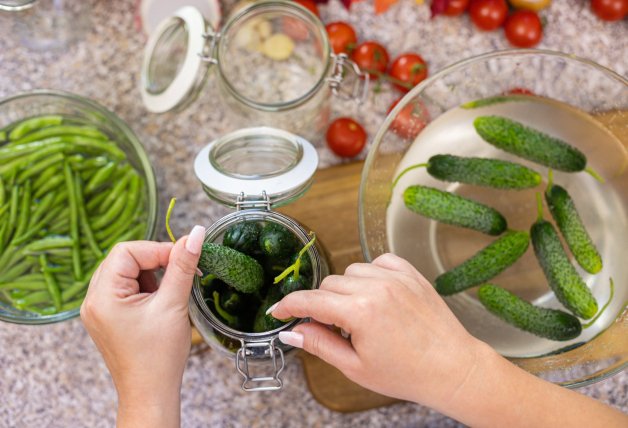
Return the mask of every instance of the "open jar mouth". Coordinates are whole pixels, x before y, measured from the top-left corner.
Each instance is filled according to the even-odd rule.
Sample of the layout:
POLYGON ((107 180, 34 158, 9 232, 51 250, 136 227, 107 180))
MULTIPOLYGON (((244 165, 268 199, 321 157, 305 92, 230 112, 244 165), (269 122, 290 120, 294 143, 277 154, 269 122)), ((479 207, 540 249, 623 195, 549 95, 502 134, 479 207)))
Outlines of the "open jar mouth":
POLYGON ((305 8, 291 1, 272 0, 257 2, 243 9, 230 19, 221 31, 216 56, 218 70, 225 87, 230 94, 242 103, 258 110, 275 112, 294 108, 304 103, 314 96, 325 82, 331 66, 330 46, 325 28, 317 17, 305 8), (277 60, 263 56, 263 44, 268 42, 268 37, 278 34, 290 37, 293 42, 293 51, 290 57, 277 60), (237 43, 243 39, 242 34, 248 34, 252 31, 270 35, 265 39, 260 38, 262 49, 250 49, 248 53, 237 43), (256 30, 256 24, 265 28, 256 30))
MULTIPOLYGON (((213 243, 220 239, 226 230, 231 226, 240 222, 271 222, 276 223, 286 228, 295 235, 304 246, 309 242, 308 234, 301 226, 287 216, 273 211, 251 209, 234 212, 220 219, 206 230, 204 243, 213 243)), ((205 320, 218 332, 234 340, 252 342, 267 341, 281 331, 288 330, 303 321, 299 319, 295 319, 273 330, 262 332, 245 332, 232 328, 221 321, 208 306, 203 296, 200 278, 195 275, 192 291, 192 302, 199 310, 205 320)), ((318 288, 322 273, 320 255, 313 245, 307 252, 312 262, 312 289, 318 288)))

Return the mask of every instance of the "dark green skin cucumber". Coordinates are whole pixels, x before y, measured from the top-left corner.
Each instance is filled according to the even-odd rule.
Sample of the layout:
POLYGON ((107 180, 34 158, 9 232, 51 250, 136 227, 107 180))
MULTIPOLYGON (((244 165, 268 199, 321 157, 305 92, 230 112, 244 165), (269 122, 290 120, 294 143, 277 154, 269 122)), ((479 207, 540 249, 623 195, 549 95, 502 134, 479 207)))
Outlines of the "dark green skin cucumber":
POLYGON ((505 231, 507 227, 506 219, 495 209, 475 201, 447 192, 426 186, 414 185, 407 188, 404 192, 404 203, 407 208, 421 215, 444 223, 476 230, 491 235, 498 235, 505 231))
POLYGON ((203 274, 212 274, 230 286, 243 293, 253 293, 259 290, 263 286, 264 280, 264 272, 262 267, 256 260, 249 256, 226 246, 212 243, 203 243, 200 259, 198 265, 203 274))
POLYGON ((585 169, 587 162, 585 155, 577 149, 561 140, 526 126, 520 123, 504 117, 496 116, 479 116, 474 121, 474 126, 479 135, 487 142, 502 150, 545 166, 558 170, 568 172, 577 172, 585 169))
POLYGON ((582 328, 580 321, 572 315, 560 310, 537 307, 522 299, 506 290, 491 284, 484 284, 479 289, 478 296, 480 301, 486 309, 504 321, 520 329, 550 340, 563 341, 573 339, 580 335, 582 328))
POLYGON ((259 253, 258 244, 259 237, 262 227, 260 223, 256 222, 241 222, 229 227, 225 233, 223 239, 223 245, 227 246, 243 253, 253 256, 259 253))
POLYGON ((595 315, 598 309, 597 303, 590 290, 570 262, 565 252, 555 229, 550 223, 544 220, 539 220, 531 227, 531 236, 534 249, 538 262, 543 270, 551 288, 560 302, 570 311, 577 316, 584 319, 590 319, 595 315))
POLYGON ((284 296, 296 291, 302 290, 311 289, 312 285, 312 279, 302 275, 299 276, 298 279, 295 279, 294 275, 290 275, 285 278, 281 284, 281 291, 284 296))
POLYGON ((226 311, 230 313, 235 313, 242 308, 244 302, 243 296, 238 293, 233 289, 229 288, 220 294, 220 304, 222 308, 226 311))
POLYGON ((261 250, 264 254, 273 258, 290 258, 300 243, 293 233, 283 226, 279 224, 271 222, 268 222, 263 228, 260 233, 259 240, 259 245, 261 250))
POLYGON ((543 181, 540 174, 524 166, 512 162, 494 159, 471 157, 462 157, 451 155, 436 155, 429 158, 427 170, 430 175, 440 180, 451 182, 456 182, 502 189, 523 189, 535 187, 543 181))
POLYGON ((281 293, 280 287, 276 286, 271 286, 266 297, 265 297, 256 314, 253 325, 253 332, 264 332, 273 330, 278 328, 285 324, 285 323, 275 318, 271 315, 266 315, 266 311, 274 304, 280 300, 283 296, 281 293))
POLYGON ((529 245, 529 234, 521 231, 508 231, 508 232, 481 250, 476 254, 461 264, 437 277, 435 283, 436 290, 442 295, 451 295, 488 281, 516 262, 525 252, 529 245))
POLYGON ((558 185, 550 185, 544 194, 551 213, 557 225, 572 253, 579 264, 583 269, 592 274, 596 274, 601 270, 603 266, 601 257, 590 237, 576 209, 574 202, 566 190, 562 187, 558 185))

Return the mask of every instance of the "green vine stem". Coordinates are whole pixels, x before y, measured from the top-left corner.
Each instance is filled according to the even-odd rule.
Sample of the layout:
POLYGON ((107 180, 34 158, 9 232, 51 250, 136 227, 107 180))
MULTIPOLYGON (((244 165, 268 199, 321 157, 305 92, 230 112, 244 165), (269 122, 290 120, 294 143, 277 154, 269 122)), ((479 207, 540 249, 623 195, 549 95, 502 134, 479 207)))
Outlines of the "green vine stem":
POLYGON ((279 283, 289 275, 294 272, 293 277, 297 280, 299 276, 299 272, 301 263, 301 258, 309 249, 315 242, 316 236, 314 232, 310 232, 309 235, 312 239, 302 248, 298 254, 297 259, 292 265, 287 268, 279 275, 274 279, 274 284, 279 283))
POLYGON ((543 208, 542 197, 540 192, 536 192, 537 208, 537 221, 539 221, 543 219, 543 208))
POLYGON ((602 184, 606 183, 605 182, 605 180, 595 171, 591 168, 586 168, 585 171, 587 173, 597 180, 599 182, 602 184))
POLYGON ((582 325, 583 329, 589 328, 589 327, 593 325, 596 321, 602 314, 607 308, 611 302, 614 296, 614 282, 611 276, 610 281, 610 293, 609 298, 608 300, 595 317, 585 324, 582 325))
POLYGON ((172 212, 176 203, 176 198, 172 198, 170 201, 169 206, 167 210, 165 224, 167 232, 172 242, 174 243, 176 242, 176 238, 175 238, 170 226, 170 220, 172 212))
POLYGON ((227 324, 234 325, 237 321, 236 317, 230 314, 226 311, 220 306, 220 297, 218 292, 214 290, 212 294, 213 298, 214 306, 219 315, 229 323, 227 324))
POLYGON ((392 189, 394 189, 402 177, 408 172, 412 170, 425 167, 429 167, 431 165, 428 163, 419 163, 421 164, 416 164, 406 168, 396 177, 392 184, 392 189))

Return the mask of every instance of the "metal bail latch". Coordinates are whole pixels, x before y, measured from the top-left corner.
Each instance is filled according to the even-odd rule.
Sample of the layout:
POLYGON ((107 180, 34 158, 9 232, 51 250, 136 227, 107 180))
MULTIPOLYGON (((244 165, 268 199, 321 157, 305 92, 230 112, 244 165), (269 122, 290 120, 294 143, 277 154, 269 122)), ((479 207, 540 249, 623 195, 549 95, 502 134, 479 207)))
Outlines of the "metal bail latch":
POLYGON ((260 196, 258 195, 250 197, 246 196, 243 191, 239 194, 236 200, 236 211, 247 209, 262 208, 269 211, 271 210, 271 204, 270 197, 268 196, 266 191, 262 191, 262 195, 260 196))
POLYGON ((244 381, 241 386, 243 390, 248 392, 278 390, 282 388, 283 382, 279 377, 284 368, 285 362, 283 351, 274 345, 275 337, 268 342, 257 342, 249 343, 242 341, 242 346, 238 351, 236 355, 236 370, 244 377, 244 381), (255 355, 259 356, 270 357, 273 371, 272 376, 259 376, 255 377, 250 375, 249 366, 247 358, 255 355))
POLYGON ((347 54, 343 53, 337 55, 332 53, 331 56, 333 60, 332 69, 332 75, 327 78, 333 94, 347 100, 352 100, 359 104, 363 103, 366 99, 368 95, 370 76, 368 73, 364 73, 357 64, 348 58, 347 54), (353 86, 350 92, 347 93, 340 90, 341 86, 347 75, 353 75, 353 86))
POLYGON ((217 64, 217 61, 214 55, 216 48, 218 42, 221 36, 220 32, 205 32, 202 36, 204 40, 202 51, 198 54, 202 61, 207 62, 213 64, 217 64))

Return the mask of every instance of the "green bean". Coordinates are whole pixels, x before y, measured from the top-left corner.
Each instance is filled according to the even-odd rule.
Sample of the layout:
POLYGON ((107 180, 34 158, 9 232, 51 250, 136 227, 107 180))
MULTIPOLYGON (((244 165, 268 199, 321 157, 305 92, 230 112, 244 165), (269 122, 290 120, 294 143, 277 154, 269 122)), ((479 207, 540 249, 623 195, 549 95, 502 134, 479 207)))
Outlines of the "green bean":
POLYGON ((28 225, 30 216, 31 196, 31 184, 30 180, 25 182, 20 209, 19 218, 16 230, 14 235, 15 237, 19 236, 24 232, 28 225))
POLYGON ((96 257, 101 258, 103 254, 94 237, 87 215, 82 190, 82 184, 79 176, 75 175, 75 184, 76 198, 78 206, 78 211, 81 228, 84 235, 87 239, 89 247, 96 257))
POLYGON ((71 156, 67 159, 71 165, 73 170, 80 171, 102 167, 110 161, 106 157, 102 156, 94 157, 85 160, 81 159, 77 161, 73 161, 71 156))
POLYGON ((17 182, 20 184, 27 180, 29 178, 40 173, 50 167, 64 160, 64 157, 63 153, 57 153, 42 161, 36 164, 31 166, 27 169, 22 171, 17 178, 17 182))
POLYGON ((0 254, 4 254, 5 239, 4 239, 6 232, 8 228, 8 223, 3 221, 0 225, 0 254))
POLYGON ((90 270, 82 280, 76 281, 69 287, 62 291, 62 298, 63 302, 67 302, 78 294, 85 289, 88 285, 90 281, 92 276, 99 264, 95 264, 90 270))
POLYGON ((0 282, 6 282, 11 281, 23 274, 27 272, 28 270, 32 268, 33 263, 28 260, 22 260, 20 263, 16 264, 9 269, 4 272, 0 275, 0 282))
POLYGON ((19 186, 13 186, 11 193, 11 198, 9 215, 9 219, 7 229, 8 234, 5 237, 5 245, 9 241, 13 233, 13 229, 15 226, 17 219, 19 200, 19 186))
POLYGON ((79 148, 81 152, 87 151, 104 152, 110 154, 114 159, 121 160, 126 159, 126 154, 112 142, 79 136, 64 136, 63 141, 71 144, 69 149, 71 152, 79 148))
POLYGON ((91 212, 98 208, 103 201, 107 197, 108 193, 107 191, 101 191, 96 195, 90 198, 89 202, 87 202, 86 206, 87 212, 91 212))
POLYGON ((55 308, 60 312, 62 304, 61 292, 58 284, 54 276, 47 268, 48 263, 45 254, 41 254, 39 258, 41 269, 44 276, 48 292, 49 292, 54 304, 55 308))
POLYGON ((6 197, 4 180, 0 176, 0 206, 4 205, 6 201, 6 197))
POLYGON ((51 193, 49 193, 42 198, 37 205, 32 214, 30 218, 29 224, 29 228, 36 224, 43 214, 48 211, 54 201, 55 195, 51 193))
POLYGON ((95 229, 101 229, 116 220, 123 210, 127 202, 132 196, 125 197, 126 195, 122 194, 110 207, 106 212, 94 218, 92 222, 92 227, 95 229))
POLYGON ((67 209, 67 204, 65 203, 69 198, 69 193, 67 189, 65 188, 61 188, 63 189, 59 190, 55 193, 55 197, 52 203, 51 208, 57 207, 60 205, 64 205, 67 209))
POLYGON ((46 148, 52 147, 64 149, 69 145, 64 143, 62 139, 58 137, 52 137, 47 139, 15 147, 11 146, 6 146, 0 149, 0 160, 5 161, 18 161, 23 158, 46 148))
POLYGON ((111 162, 95 172, 85 187, 85 193, 89 194, 93 192, 103 185, 111 176, 117 167, 117 163, 111 162))
POLYGON ((145 225, 141 223, 123 233, 119 235, 114 235, 108 240, 103 243, 104 248, 112 248, 116 243, 129 241, 134 240, 143 239, 145 232, 145 225))
POLYGON ((76 191, 74 188, 74 183, 73 174, 69 165, 70 164, 64 163, 64 173, 66 181, 66 186, 68 191, 70 210, 70 233, 73 241, 72 250, 72 259, 75 279, 81 278, 83 273, 82 269, 79 244, 80 238, 79 231, 78 204, 76 198, 76 191))
POLYGON ((43 128, 56 125, 60 125, 63 121, 62 116, 58 115, 45 115, 43 116, 39 116, 24 120, 15 126, 9 134, 9 138, 12 140, 16 140, 21 138, 30 132, 40 128, 43 128))
POLYGON ((81 293, 78 298, 75 299, 63 304, 62 309, 62 311, 69 311, 80 307, 85 297, 85 293, 81 293))
POLYGON ((30 243, 23 248, 22 251, 25 254, 36 254, 47 251, 55 249, 72 248, 74 242, 72 238, 66 237, 62 237, 50 236, 30 243))
MULTIPOLYGON (((99 230, 95 235, 98 241, 108 240, 117 233, 126 230, 135 217, 133 215, 136 209, 140 183, 139 177, 135 176, 131 183, 130 188, 126 195, 128 196, 124 200, 126 204, 123 211, 114 222, 111 223, 104 229, 99 230)), ((101 245, 101 248, 108 248, 105 246, 101 245)))
MULTIPOLYGON (((71 272, 72 268, 66 264, 61 264, 63 265, 52 266, 48 266, 47 265, 46 270, 51 273, 60 273, 71 272)), ((50 263, 50 258, 49 261, 50 263)))
POLYGON ((73 253, 72 248, 52 248, 54 249, 46 250, 47 254, 54 256, 64 257, 68 259, 72 259, 73 255, 73 253))
POLYGON ((8 290, 12 289, 33 291, 44 290, 46 289, 46 283, 42 281, 29 281, 31 282, 13 280, 15 281, 10 282, 0 283, 0 290, 8 290))
POLYGON ((6 204, 1 206, 0 207, 0 220, 4 215, 5 213, 9 211, 10 204, 6 204))
POLYGON ((26 297, 29 293, 29 290, 19 290, 13 289, 9 291, 10 298, 13 300, 14 300, 26 297))
MULTIPOLYGON (((62 290, 68 288, 74 284, 74 280, 73 275, 72 273, 66 274, 68 273, 59 273, 58 272, 57 277, 60 282, 60 286, 62 290)), ((49 260, 52 261, 52 257, 49 257, 49 260)))
POLYGON ((120 195, 124 190, 131 179, 136 173, 130 168, 114 186, 112 190, 101 204, 99 208, 99 212, 103 212, 120 197, 120 195))
POLYGON ((52 179, 59 176, 61 172, 60 165, 54 165, 49 167, 40 174, 35 180, 32 187, 38 189, 45 185, 52 179))
POLYGON ((36 313, 43 316, 47 316, 56 314, 57 312, 56 308, 53 306, 49 306, 44 308, 40 308, 36 306, 24 306, 23 305, 22 310, 36 313))
POLYGON ((33 305, 44 303, 48 303, 50 300, 50 293, 46 290, 41 290, 43 291, 38 291, 31 293, 27 296, 23 298, 14 300, 14 305, 16 308, 24 310, 27 307, 33 305))
POLYGON ((33 273, 29 274, 23 275, 15 280, 15 282, 44 282, 43 276, 39 273, 33 273))
POLYGON ((11 142, 12 145, 19 145, 36 141, 50 137, 55 136, 75 135, 106 140, 109 138, 97 129, 92 127, 84 126, 59 125, 57 126, 52 126, 34 131, 19 139, 11 142))
POLYGON ((42 158, 45 158, 56 153, 61 153, 67 148, 67 144, 49 144, 37 151, 13 160, 0 167, 0 174, 2 174, 11 171, 15 171, 37 161, 42 158))

